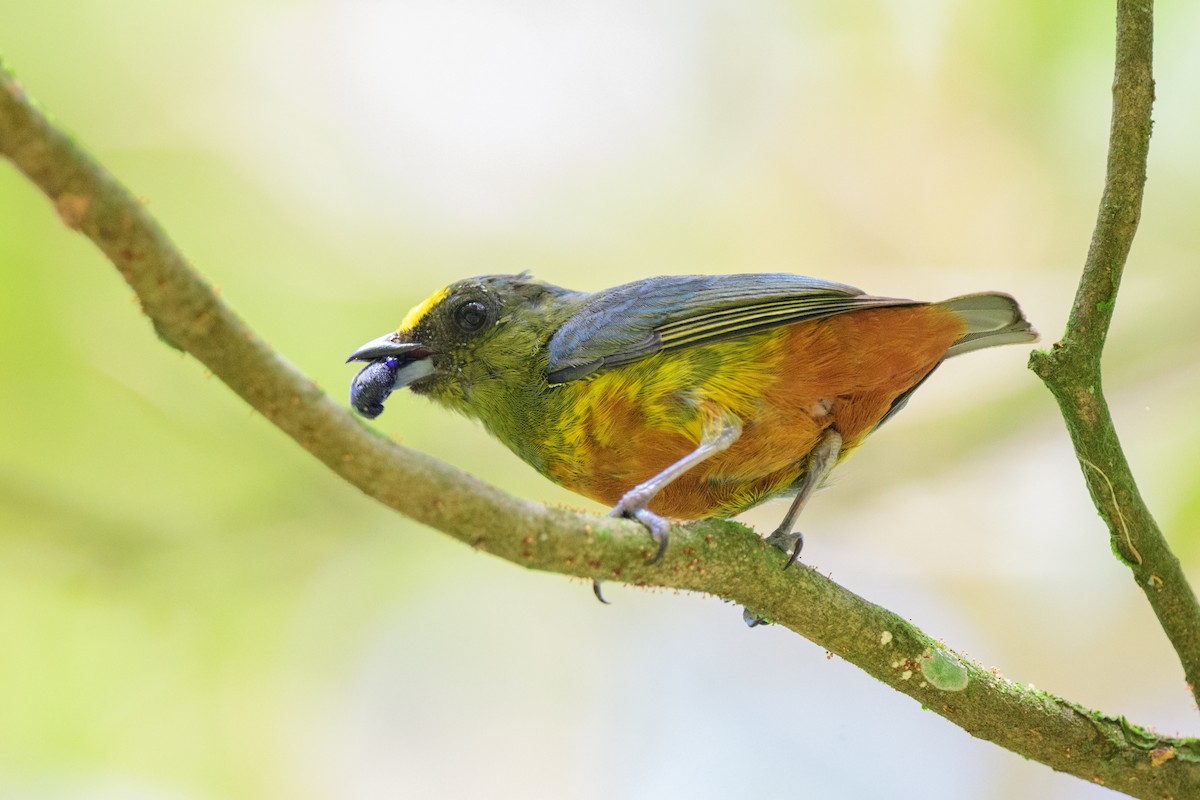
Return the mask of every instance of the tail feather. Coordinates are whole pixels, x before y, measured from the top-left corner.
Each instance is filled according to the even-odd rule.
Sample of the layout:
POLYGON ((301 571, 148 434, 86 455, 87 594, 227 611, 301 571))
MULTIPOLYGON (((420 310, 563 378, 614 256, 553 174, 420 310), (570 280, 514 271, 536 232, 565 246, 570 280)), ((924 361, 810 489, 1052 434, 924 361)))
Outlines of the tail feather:
POLYGON ((980 349, 1007 344, 1033 343, 1039 339, 1038 334, 1026 319, 1014 298, 1004 293, 991 292, 967 295, 950 299, 938 304, 960 315, 968 325, 968 331, 947 350, 947 358, 980 349))

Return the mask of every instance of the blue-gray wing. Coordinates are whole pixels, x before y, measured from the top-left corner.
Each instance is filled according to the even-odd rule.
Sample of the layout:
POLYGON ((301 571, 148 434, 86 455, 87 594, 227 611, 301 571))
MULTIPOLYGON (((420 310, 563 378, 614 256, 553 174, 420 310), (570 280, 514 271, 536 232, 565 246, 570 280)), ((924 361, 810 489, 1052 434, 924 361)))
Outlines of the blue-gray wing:
POLYGON ((548 382, 563 383, 633 362, 663 350, 693 346, 868 307, 914 305, 914 301, 870 297, 855 287, 791 274, 748 274, 712 276, 669 276, 646 279, 592 294, 549 341, 548 382))

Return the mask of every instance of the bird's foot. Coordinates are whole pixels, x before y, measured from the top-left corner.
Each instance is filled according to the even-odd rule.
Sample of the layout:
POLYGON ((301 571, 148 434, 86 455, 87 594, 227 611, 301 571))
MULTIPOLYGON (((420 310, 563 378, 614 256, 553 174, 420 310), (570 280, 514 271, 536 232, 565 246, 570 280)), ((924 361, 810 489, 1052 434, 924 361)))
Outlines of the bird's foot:
MULTIPOLYGON (((648 510, 646 504, 654 493, 646 491, 643 484, 626 493, 607 516, 616 518, 621 517, 634 519, 646 527, 657 546, 656 551, 649 563, 654 564, 661 560, 668 545, 670 525, 668 520, 648 510)), ((593 579, 593 593, 601 603, 610 604, 603 596, 601 582, 593 579)))
MULTIPOLYGON (((786 528, 780 528, 765 538, 766 542, 788 554, 788 559, 785 565, 784 569, 791 567, 798 559, 804 543, 803 533, 799 531, 791 531, 786 528)), ((743 609, 743 621, 751 628, 771 623, 747 609, 743 609)))
POLYGON ((649 564, 657 563, 663 557, 669 541, 670 524, 668 520, 646 508, 647 498, 643 497, 640 485, 624 495, 618 503, 610 512, 608 516, 613 517, 625 517, 637 520, 646 527, 657 546, 656 554, 651 558, 649 564))
POLYGON ((789 556, 784 569, 791 567, 798 559, 804 543, 804 538, 802 532, 788 530, 782 527, 766 537, 765 541, 781 550, 789 556))

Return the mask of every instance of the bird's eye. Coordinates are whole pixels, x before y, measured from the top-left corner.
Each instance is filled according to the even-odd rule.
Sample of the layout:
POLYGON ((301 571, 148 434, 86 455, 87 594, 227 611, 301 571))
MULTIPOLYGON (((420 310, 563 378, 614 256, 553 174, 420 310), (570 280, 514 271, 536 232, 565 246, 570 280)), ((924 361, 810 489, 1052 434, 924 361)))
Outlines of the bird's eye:
POLYGON ((453 319, 457 327, 465 333, 476 333, 482 330, 489 322, 489 315, 487 305, 477 300, 469 300, 456 307, 453 313, 453 319))

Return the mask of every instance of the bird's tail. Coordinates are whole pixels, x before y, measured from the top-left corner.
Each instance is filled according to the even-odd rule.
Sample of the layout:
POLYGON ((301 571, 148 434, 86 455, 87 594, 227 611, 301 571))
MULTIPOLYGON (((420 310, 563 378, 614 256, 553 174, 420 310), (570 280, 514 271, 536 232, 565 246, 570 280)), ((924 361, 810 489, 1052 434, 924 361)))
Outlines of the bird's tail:
POLYGON ((997 292, 990 292, 960 296, 937 304, 962 316, 968 326, 968 331, 950 347, 946 354, 947 358, 980 349, 1007 344, 1031 343, 1038 340, 1038 335, 1024 316, 1016 301, 1009 295, 997 292))

